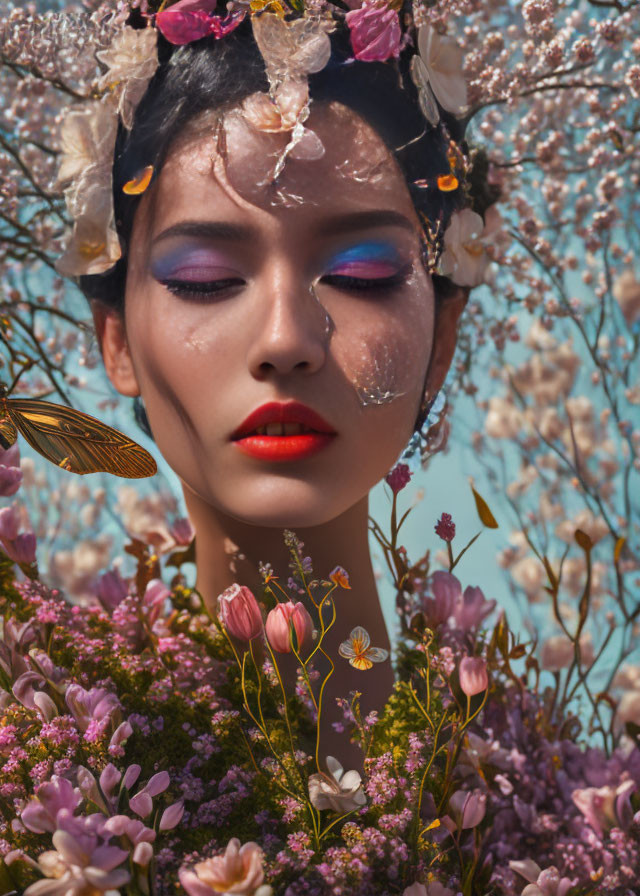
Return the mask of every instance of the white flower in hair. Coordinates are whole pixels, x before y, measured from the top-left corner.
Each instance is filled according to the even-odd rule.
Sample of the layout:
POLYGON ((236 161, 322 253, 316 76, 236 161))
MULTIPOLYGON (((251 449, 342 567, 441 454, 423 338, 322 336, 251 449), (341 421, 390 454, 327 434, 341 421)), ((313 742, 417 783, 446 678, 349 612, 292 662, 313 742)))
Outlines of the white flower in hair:
POLYGON ((421 108, 428 121, 434 126, 438 124, 439 114, 435 99, 442 108, 457 116, 462 114, 467 104, 467 87, 463 72, 464 52, 453 39, 440 35, 429 23, 418 28, 418 52, 411 59, 411 75, 418 89, 421 108))
POLYGON ((78 190, 75 195, 75 221, 72 235, 65 252, 56 263, 56 270, 64 276, 77 276, 85 274, 98 274, 107 271, 117 262, 121 255, 119 239, 113 223, 113 206, 110 186, 106 191, 103 184, 87 178, 85 190, 78 190))
POLYGON ((262 15, 251 18, 254 37, 263 58, 270 87, 270 97, 261 100, 251 96, 243 107, 246 117, 256 128, 267 131, 292 131, 291 139, 279 159, 271 175, 274 180, 284 167, 286 157, 311 160, 322 157, 325 151, 321 141, 315 132, 303 126, 309 115, 308 75, 323 70, 332 54, 329 33, 336 27, 332 21, 313 16, 288 22, 276 15, 262 15))
POLYGON ((307 17, 287 22, 274 14, 259 15, 251 18, 254 37, 264 60, 268 79, 273 89, 283 82, 305 80, 308 74, 321 71, 328 63, 331 53, 329 33, 335 26, 333 22, 315 17, 307 17))
POLYGON ((57 189, 83 175, 87 169, 111 164, 117 125, 116 111, 112 102, 91 103, 91 108, 71 109, 65 117, 60 130, 61 160, 56 180, 53 188, 57 189))
POLYGON ((492 206, 486 213, 486 223, 479 214, 467 208, 454 212, 444 235, 444 251, 441 257, 438 273, 449 277, 456 285, 472 287, 483 282, 487 268, 491 260, 485 248, 488 237, 501 226, 502 220, 497 209, 492 206))
POLYGON ((157 29, 153 27, 137 29, 126 26, 116 36, 107 49, 96 53, 96 57, 109 69, 98 81, 99 90, 114 91, 117 97, 119 114, 125 127, 131 129, 135 110, 158 66, 157 45, 157 29))

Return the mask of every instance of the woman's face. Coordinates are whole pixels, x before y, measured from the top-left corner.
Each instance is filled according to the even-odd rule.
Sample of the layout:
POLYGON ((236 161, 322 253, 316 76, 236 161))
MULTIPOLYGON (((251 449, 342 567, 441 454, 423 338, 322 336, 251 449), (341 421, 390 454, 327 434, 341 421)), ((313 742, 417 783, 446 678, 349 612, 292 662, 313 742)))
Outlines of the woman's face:
POLYGON ((126 341, 135 387, 140 391, 157 446, 186 489, 224 513, 253 525, 314 527, 335 518, 363 498, 390 469, 410 437, 420 405, 433 340, 434 300, 431 280, 420 262, 419 223, 400 170, 375 131, 344 106, 315 104, 306 123, 321 139, 326 154, 313 160, 288 159, 275 185, 264 183, 291 135, 256 131, 238 111, 226 115, 226 163, 222 165, 214 128, 175 144, 156 182, 141 199, 133 227, 125 300, 126 341), (334 435, 302 439, 312 450, 296 454, 294 440, 268 434, 244 440, 233 439, 245 418, 267 402, 302 403, 323 417, 334 435))

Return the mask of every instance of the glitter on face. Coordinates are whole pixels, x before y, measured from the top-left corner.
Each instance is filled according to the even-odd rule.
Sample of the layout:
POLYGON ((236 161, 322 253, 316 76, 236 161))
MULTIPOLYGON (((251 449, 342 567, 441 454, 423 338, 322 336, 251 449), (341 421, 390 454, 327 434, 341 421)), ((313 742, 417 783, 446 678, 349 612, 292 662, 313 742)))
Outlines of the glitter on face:
POLYGON ((401 391, 397 388, 398 372, 398 357, 392 352, 388 346, 383 344, 376 346, 354 383, 354 387, 358 396, 361 407, 378 406, 387 404, 406 394, 406 391, 401 391))
POLYGON ((410 328, 417 334, 422 331, 423 305, 424 299, 419 288, 415 266, 407 281, 408 289, 407 294, 415 297, 405 309, 405 319, 403 323, 379 320, 375 327, 371 327, 360 336, 360 350, 356 349, 357 341, 353 340, 350 355, 351 380, 362 408, 387 405, 408 394, 407 386, 415 380, 415 358, 418 352, 407 352, 405 325, 414 318, 415 326, 410 328))

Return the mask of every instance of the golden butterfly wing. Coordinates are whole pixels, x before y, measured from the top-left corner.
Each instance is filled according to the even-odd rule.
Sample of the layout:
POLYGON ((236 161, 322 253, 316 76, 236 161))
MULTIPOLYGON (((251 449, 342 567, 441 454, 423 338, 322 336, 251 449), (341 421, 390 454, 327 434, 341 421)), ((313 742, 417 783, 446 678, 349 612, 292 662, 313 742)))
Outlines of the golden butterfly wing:
POLYGON ((141 478, 153 475, 158 471, 155 461, 147 451, 124 434, 89 415, 68 407, 34 399, 10 399, 6 401, 10 416, 16 427, 33 448, 53 463, 69 471, 82 475, 93 472, 105 472, 125 478, 141 478))
POLYGON ((365 654, 355 656, 349 660, 350 664, 359 671, 363 671, 371 669, 373 667, 373 663, 365 654))

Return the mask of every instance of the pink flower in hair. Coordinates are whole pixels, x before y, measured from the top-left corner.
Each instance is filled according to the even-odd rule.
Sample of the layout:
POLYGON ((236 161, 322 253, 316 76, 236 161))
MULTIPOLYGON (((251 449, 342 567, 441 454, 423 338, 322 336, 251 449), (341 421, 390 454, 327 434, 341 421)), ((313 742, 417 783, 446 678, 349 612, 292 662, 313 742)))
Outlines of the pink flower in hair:
POLYGON ((345 15, 345 19, 350 29, 351 35, 351 42, 355 58, 362 61, 385 61, 392 57, 398 58, 402 42, 402 34, 398 14, 395 10, 389 8, 386 3, 380 4, 366 0, 359 9, 353 9, 345 15))
POLYGON ((167 41, 175 45, 183 45, 213 34, 217 38, 222 37, 234 30, 238 26, 245 16, 245 10, 232 13, 223 19, 213 14, 217 5, 217 0, 181 0, 169 8, 162 11, 156 15, 156 25, 167 41))

